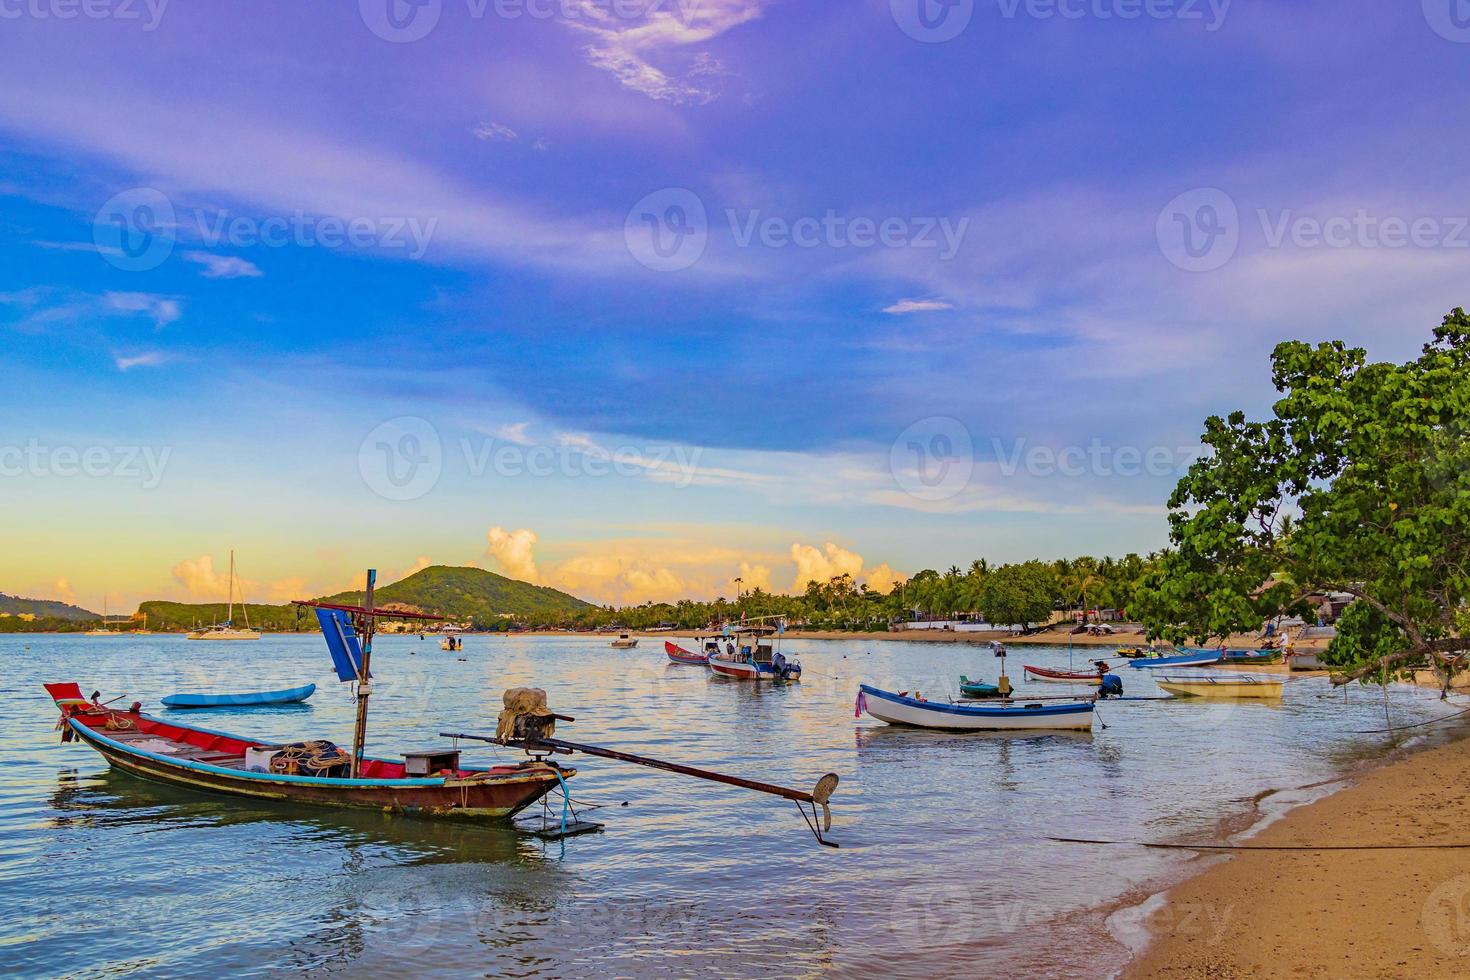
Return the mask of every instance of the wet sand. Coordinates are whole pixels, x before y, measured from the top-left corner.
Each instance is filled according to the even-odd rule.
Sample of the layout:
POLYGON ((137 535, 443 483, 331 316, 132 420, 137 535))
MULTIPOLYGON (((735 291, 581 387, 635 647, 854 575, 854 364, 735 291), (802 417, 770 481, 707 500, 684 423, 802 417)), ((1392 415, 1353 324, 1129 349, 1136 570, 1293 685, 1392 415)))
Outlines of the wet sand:
MULTIPOLYGON (((1236 852, 1142 907, 1142 921, 1152 940, 1145 953, 1125 971, 1124 977, 1221 978, 1257 976, 1322 977, 1461 977, 1470 975, 1470 849, 1369 850, 1236 852)), ((1344 790, 1293 810, 1241 843, 1254 846, 1470 843, 1470 787, 1463 775, 1470 767, 1470 738, 1416 752, 1359 776, 1344 790)), ((1469 714, 1454 724, 1470 734, 1469 714)))

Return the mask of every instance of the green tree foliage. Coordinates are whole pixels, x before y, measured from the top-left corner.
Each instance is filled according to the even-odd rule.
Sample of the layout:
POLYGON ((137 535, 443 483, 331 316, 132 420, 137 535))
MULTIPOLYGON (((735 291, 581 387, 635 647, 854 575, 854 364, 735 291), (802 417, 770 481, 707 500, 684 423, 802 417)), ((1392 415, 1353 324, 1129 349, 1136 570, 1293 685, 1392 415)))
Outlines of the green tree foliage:
POLYGON ((1170 501, 1172 550, 1144 578, 1131 608, 1158 636, 1199 639, 1258 628, 1265 618, 1299 609, 1302 598, 1321 591, 1344 592, 1356 597, 1355 609, 1343 619, 1326 659, 1347 669, 1337 680, 1376 676, 1427 660, 1442 669, 1456 664, 1444 655, 1470 650, 1466 606, 1470 591, 1470 457, 1466 437, 1470 424, 1470 318, 1458 307, 1446 317, 1418 358, 1403 364, 1368 363, 1365 352, 1336 342, 1312 346, 1299 342, 1280 343, 1273 354, 1273 382, 1281 396, 1267 421, 1249 421, 1242 412, 1207 420, 1203 441, 1211 450, 1179 483, 1170 501))
POLYGON ((980 598, 980 610, 988 623, 1000 625, 1020 625, 1027 628, 1032 622, 1045 622, 1051 618, 1057 584, 1057 575, 1053 568, 1038 561, 1030 561, 1025 563, 1004 565, 987 576, 983 585, 980 598))

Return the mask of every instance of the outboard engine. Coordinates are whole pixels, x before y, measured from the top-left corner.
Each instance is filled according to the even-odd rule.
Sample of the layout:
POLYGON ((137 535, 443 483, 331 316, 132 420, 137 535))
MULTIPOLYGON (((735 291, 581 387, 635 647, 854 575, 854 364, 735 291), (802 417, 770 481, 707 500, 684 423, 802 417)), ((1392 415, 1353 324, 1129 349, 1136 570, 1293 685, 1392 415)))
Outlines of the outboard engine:
POLYGON ((1099 687, 1099 698, 1120 697, 1123 693, 1123 686, 1121 677, 1116 674, 1108 673, 1101 676, 1099 687))

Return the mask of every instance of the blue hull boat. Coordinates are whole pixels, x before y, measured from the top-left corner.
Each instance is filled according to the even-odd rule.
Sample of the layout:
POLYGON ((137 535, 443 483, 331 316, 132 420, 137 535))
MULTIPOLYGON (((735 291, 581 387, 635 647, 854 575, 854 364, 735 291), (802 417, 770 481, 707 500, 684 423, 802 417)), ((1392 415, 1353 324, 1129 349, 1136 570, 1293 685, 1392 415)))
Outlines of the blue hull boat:
POLYGON ((1201 651, 1179 656, 1146 658, 1130 661, 1128 665, 1133 668, 1146 669, 1203 666, 1219 663, 1223 657, 1219 651, 1201 651))
POLYGON ((175 694, 163 698, 161 703, 168 708, 209 708, 262 706, 298 703, 307 700, 316 690, 316 684, 309 684, 304 686, 290 689, 268 692, 211 695, 205 694, 175 694))

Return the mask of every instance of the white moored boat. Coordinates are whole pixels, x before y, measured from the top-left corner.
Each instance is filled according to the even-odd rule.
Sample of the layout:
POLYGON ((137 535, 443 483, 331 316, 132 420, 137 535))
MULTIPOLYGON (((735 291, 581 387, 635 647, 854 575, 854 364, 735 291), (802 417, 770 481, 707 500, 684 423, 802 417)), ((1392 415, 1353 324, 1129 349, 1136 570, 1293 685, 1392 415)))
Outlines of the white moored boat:
POLYGON ((1160 688, 1172 694, 1189 697, 1277 699, 1282 697, 1284 677, 1263 677, 1241 674, 1196 676, 1164 675, 1155 676, 1155 680, 1160 688))
POLYGON ((857 706, 860 711, 888 724, 957 731, 1066 730, 1091 730, 1095 705, 1091 700, 1053 702, 1017 700, 995 705, 981 705, 961 703, 933 702, 881 690, 865 684, 860 686, 857 706))
POLYGON ((231 549, 230 557, 227 618, 223 623, 190 632, 185 637, 189 640, 231 641, 236 640, 259 640, 261 636, 260 632, 251 629, 248 620, 248 611, 242 595, 242 613, 245 619, 245 627, 241 628, 233 626, 233 597, 236 578, 235 571, 234 553, 231 549))
POLYGON ((627 633, 622 633, 618 638, 610 643, 610 647, 618 649, 631 649, 637 647, 639 641, 636 637, 632 637, 627 633))

